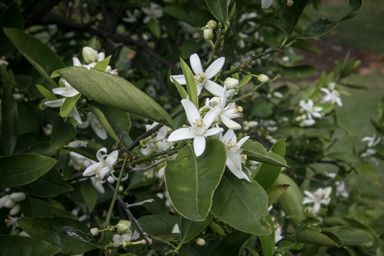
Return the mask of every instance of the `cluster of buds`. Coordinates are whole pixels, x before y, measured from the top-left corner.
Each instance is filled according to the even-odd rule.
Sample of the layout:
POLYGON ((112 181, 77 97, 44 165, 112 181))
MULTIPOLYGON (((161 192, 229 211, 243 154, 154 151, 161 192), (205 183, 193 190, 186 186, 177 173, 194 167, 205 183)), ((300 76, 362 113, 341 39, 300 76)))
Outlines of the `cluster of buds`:
POLYGON ((10 210, 9 214, 12 215, 16 215, 20 210, 20 205, 17 203, 25 199, 25 194, 21 192, 15 192, 10 195, 6 195, 0 198, 0 208, 6 207, 4 208, 10 208, 10 210))
POLYGON ((207 40, 212 40, 213 38, 213 28, 214 30, 217 26, 217 22, 213 20, 210 20, 205 27, 202 28, 204 34, 204 38, 207 40))

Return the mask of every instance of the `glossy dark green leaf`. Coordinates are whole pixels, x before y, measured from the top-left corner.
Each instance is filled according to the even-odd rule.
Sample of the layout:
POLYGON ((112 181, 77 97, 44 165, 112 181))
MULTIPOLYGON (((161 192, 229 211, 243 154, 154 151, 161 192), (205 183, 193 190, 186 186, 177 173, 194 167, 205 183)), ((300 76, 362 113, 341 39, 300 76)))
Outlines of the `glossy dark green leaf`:
POLYGON ((167 5, 169 6, 165 6, 162 10, 164 13, 169 15, 177 19, 185 22, 188 23, 193 26, 196 26, 196 21, 191 17, 189 15, 184 9, 178 6, 174 5, 167 5))
POLYGON ((81 193, 86 204, 90 213, 91 213, 96 205, 97 199, 97 194, 93 186, 88 182, 83 182, 81 185, 81 193))
POLYGON ((19 154, 0 158, 0 190, 16 186, 24 185, 32 182, 36 180, 53 167, 56 163, 55 159, 34 154, 19 154))
POLYGON ((275 232, 274 223, 270 215, 268 215, 262 218, 271 226, 272 233, 268 235, 258 237, 260 240, 262 248, 263 254, 263 255, 268 256, 273 256, 275 248, 275 232))
POLYGON ((0 40, 1 44, 0 51, 0 56, 3 56, 7 58, 16 48, 15 47, 12 43, 6 36, 3 30, 3 28, 14 28, 20 30, 24 30, 24 21, 23 16, 19 9, 18 4, 15 0, 14 2, 7 7, 2 13, 0 19, 0 40))
POLYGON ((63 253, 72 254, 81 254, 96 248, 96 243, 88 227, 83 223, 73 219, 58 217, 45 218, 43 217, 35 217, 31 219, 27 218, 20 218, 17 222, 22 229, 33 238, 46 241, 54 245, 62 248, 63 253))
POLYGON ((14 151, 14 154, 22 153, 23 151, 28 149, 32 146, 38 143, 40 143, 46 141, 46 137, 44 134, 40 133, 24 133, 26 134, 19 135, 17 141, 16 147, 14 151))
POLYGON ((54 156, 56 153, 56 151, 54 151, 49 148, 50 144, 47 140, 46 142, 43 142, 37 143, 33 145, 28 149, 23 152, 26 153, 32 153, 44 156, 54 156))
POLYGON ((267 208, 268 200, 267 195, 263 188, 255 181, 249 182, 239 179, 231 173, 225 173, 220 183, 213 196, 213 202, 211 212, 213 214, 222 221, 241 231, 257 235, 267 235, 271 233, 271 228, 269 224, 260 217, 265 216, 268 214, 268 206, 267 208))
POLYGON ((54 246, 49 243, 29 237, 20 236, 0 235, 0 255, 33 256, 39 255, 40 256, 50 256, 55 254, 61 251, 61 248, 54 246))
POLYGON ((33 106, 27 102, 19 102, 17 107, 18 117, 18 128, 19 134, 32 133, 38 133, 40 128, 39 120, 35 110, 35 107, 33 106))
MULTIPOLYGON (((262 144, 253 141, 249 139, 242 145, 243 153, 246 154, 248 159, 260 162, 269 164, 270 165, 283 167, 287 167, 287 164, 285 160, 280 156, 272 151, 271 150, 267 152, 262 144)), ((284 143, 284 150, 285 148, 285 144, 284 142, 279 142, 278 145, 282 143, 284 143)))
POLYGON ((338 226, 336 227, 328 228, 324 228, 323 227, 322 232, 329 232, 337 236, 342 241, 345 246, 349 246, 364 245, 362 244, 373 242, 374 239, 367 233, 361 230, 355 229, 348 227, 342 226, 338 226))
POLYGON ((32 183, 26 185, 25 187, 27 190, 29 192, 40 197, 55 197, 66 192, 72 191, 73 189, 71 186, 64 181, 60 173, 55 169, 52 169, 32 183))
POLYGON ((342 246, 342 244, 340 240, 336 239, 334 240, 329 237, 326 235, 317 231, 310 229, 306 229, 302 231, 297 235, 296 240, 299 242, 317 245, 321 246, 334 247, 338 247, 342 246))
POLYGON ((301 221, 296 230, 296 233, 299 233, 306 228, 312 225, 317 225, 321 224, 321 221, 313 217, 307 217, 305 220, 301 221))
POLYGON ((280 63, 278 67, 283 76, 288 76, 292 78, 299 79, 301 79, 309 76, 316 72, 316 69, 313 67, 309 65, 305 65, 289 66, 281 64, 280 63))
POLYGON ((51 209, 47 203, 40 199, 37 199, 27 196, 26 199, 20 202, 22 212, 25 217, 30 217, 41 216, 48 217, 52 216, 52 212, 51 209))
POLYGON ((215 256, 220 256, 224 255, 229 256, 236 256, 241 255, 240 249, 241 249, 243 244, 250 238, 251 234, 245 233, 239 231, 235 231, 224 238, 221 242, 214 250, 212 255, 215 256))
POLYGON ((203 231, 210 223, 213 219, 215 217, 211 214, 203 221, 195 222, 185 218, 181 217, 180 226, 181 239, 183 243, 186 243, 190 241, 203 231))
MULTIPOLYGON (((264 162, 260 168, 254 179, 267 191, 268 191, 280 174, 281 170, 281 166, 276 166, 268 165, 270 164, 264 162)), ((267 153, 272 153, 278 156, 285 161, 284 159, 285 153, 285 139, 284 139, 277 141, 271 148, 271 150, 267 153)))
POLYGON ((304 243, 295 243, 291 241, 285 240, 283 240, 280 244, 276 250, 276 252, 279 252, 291 250, 300 250, 304 245, 304 243))
POLYGON ((154 35, 158 38, 161 36, 161 28, 159 23, 155 19, 151 19, 148 23, 149 28, 154 35))
POLYGON ((57 115, 54 118, 52 127, 52 131, 50 141, 50 149, 53 150, 57 150, 63 147, 69 143, 76 135, 77 131, 70 122, 65 122, 65 121, 61 116, 57 115))
POLYGON ((291 178, 286 175, 282 173, 281 173, 276 182, 277 185, 287 184, 290 185, 288 189, 281 196, 279 199, 279 202, 283 210, 285 211, 286 215, 290 215, 294 216, 297 220, 301 221, 305 218, 304 213, 303 198, 302 193, 298 186, 297 185, 291 178))
POLYGON ((361 9, 363 5, 363 0, 350 0, 349 3, 349 4, 351 8, 347 13, 342 19, 342 21, 344 21, 353 18, 361 9))
POLYGON ((46 46, 43 42, 36 38, 16 29, 8 28, 4 28, 5 33, 12 42, 16 47, 32 65, 44 78, 54 86, 57 87, 56 83, 50 76, 51 73, 57 69, 64 68, 64 64, 62 61, 50 47, 46 46))
POLYGON ((341 19, 330 20, 330 19, 323 17, 321 18, 320 18, 312 24, 304 31, 297 37, 297 39, 301 38, 302 39, 315 38, 323 35, 326 34, 332 30, 340 23, 341 19))
POLYGON ((195 249, 188 245, 184 245, 180 248, 178 256, 179 255, 182 256, 200 256, 200 255, 195 249))
POLYGON ((283 185, 276 185, 269 188, 267 192, 268 196, 268 207, 272 205, 278 198, 280 198, 283 193, 288 189, 290 185, 286 184, 281 184, 283 185))
POLYGON ((12 154, 15 148, 17 140, 18 132, 18 113, 17 104, 10 89, 7 85, 3 85, 2 91, 1 108, 1 138, 3 155, 7 156, 12 154))
POLYGON ((188 95, 189 96, 189 100, 198 108, 199 108, 198 95, 198 91, 195 79, 193 74, 191 70, 187 64, 184 60, 180 58, 180 62, 183 73, 185 77, 188 95))
POLYGON ((227 0, 206 0, 206 3, 213 16, 221 23, 224 25, 225 25, 228 18, 228 11, 227 0))
POLYGON ((279 4, 280 8, 279 13, 279 21, 284 32, 287 38, 291 35, 298 22, 303 11, 309 1, 310 0, 296 0, 292 6, 288 6, 286 0, 279 0, 279 4))
POLYGON ((171 233, 174 226, 176 224, 180 225, 179 220, 180 222, 180 217, 168 215, 147 215, 139 218, 138 220, 141 225, 146 232, 152 234, 164 234, 171 233))
POLYGON ((69 83, 86 97, 90 98, 95 101, 109 107, 116 108, 123 111, 136 114, 147 118, 171 127, 173 127, 173 121, 167 112, 155 101, 131 83, 120 77, 101 71, 94 69, 90 69, 78 67, 70 67, 56 71, 66 79, 69 83))
POLYGON ((167 160, 167 166, 165 170, 165 174, 166 186, 173 205, 178 212, 184 217, 196 221, 203 221, 207 216, 212 204, 212 194, 218 186, 226 165, 226 149, 224 143, 215 139, 207 140, 204 153, 198 157, 195 156, 193 146, 189 145, 182 148, 178 153, 176 160, 171 161, 167 160))

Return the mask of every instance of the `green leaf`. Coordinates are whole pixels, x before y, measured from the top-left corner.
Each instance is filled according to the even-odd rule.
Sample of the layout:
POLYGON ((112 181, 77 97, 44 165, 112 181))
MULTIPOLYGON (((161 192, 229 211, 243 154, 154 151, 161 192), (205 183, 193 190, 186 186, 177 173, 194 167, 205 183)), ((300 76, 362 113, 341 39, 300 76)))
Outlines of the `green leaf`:
POLYGON ((195 249, 188 245, 184 245, 180 248, 179 253, 179 255, 182 256, 200 256, 200 255, 195 249))
POLYGON ((341 240, 337 239, 337 237, 333 237, 333 239, 324 234, 314 230, 310 229, 306 229, 302 231, 297 235, 296 240, 299 242, 317 245, 321 246, 334 247, 340 247, 343 245, 342 244, 341 240))
POLYGON ((304 229, 312 225, 319 224, 321 224, 321 221, 313 217, 307 217, 305 220, 301 221, 297 228, 295 233, 299 233, 304 229))
POLYGON ((301 192, 299 188, 295 182, 289 177, 285 174, 281 173, 277 180, 275 184, 286 184, 290 185, 290 186, 283 195, 279 198, 279 202, 283 210, 285 211, 286 215, 291 215, 293 216, 300 221, 304 219, 304 208, 302 203, 303 201, 303 197, 301 192))
POLYGON ((267 205, 268 201, 267 195, 263 188, 255 181, 249 182, 239 179, 231 173, 225 173, 220 183, 213 196, 213 202, 211 212, 219 219, 224 222, 241 231, 257 235, 267 235, 271 233, 271 228, 269 224, 260 217, 264 216, 268 214, 268 209, 267 205))
POLYGON ((89 212, 92 212, 95 206, 96 206, 97 198, 97 194, 95 190, 92 185, 88 182, 83 182, 81 185, 81 193, 88 208, 89 212))
POLYGON ((12 91, 7 85, 3 85, 2 93, 1 106, 1 143, 2 150, 4 155, 7 156, 12 154, 15 148, 17 140, 18 132, 18 112, 16 100, 13 97, 12 91))
POLYGON ((197 236, 199 234, 210 224, 214 217, 212 214, 209 214, 207 218, 203 221, 195 222, 185 218, 181 217, 180 226, 181 239, 183 243, 183 244, 187 243, 197 236))
POLYGON ((268 196, 268 207, 272 205, 278 198, 280 198, 283 193, 288 189, 290 185, 286 184, 281 184, 283 185, 276 185, 269 188, 267 192, 268 196))
POLYGON ((187 88, 189 99, 199 110, 198 94, 198 91, 195 79, 191 70, 188 65, 184 62, 184 60, 180 58, 181 67, 184 75, 185 77, 187 88))
POLYGON ((55 254, 61 251, 61 248, 54 246, 49 243, 28 237, 20 236, 0 235, 0 255, 7 255, 28 256, 33 255, 46 256, 50 256, 55 254))
POLYGON ((358 11, 360 11, 363 5, 363 0, 350 0, 349 3, 349 4, 351 8, 347 13, 342 19, 342 21, 344 21, 353 18, 356 14, 357 16, 358 11))
POLYGON ((171 233, 172 230, 175 224, 179 225, 180 217, 168 215, 145 215, 147 216, 140 217, 138 220, 139 222, 142 226, 145 231, 151 234, 164 234, 171 233))
POLYGON ((203 221, 207 216, 212 204, 212 194, 218 186, 226 165, 226 149, 224 144, 217 139, 207 140, 204 153, 197 158, 194 153, 193 146, 189 145, 182 148, 174 161, 167 160, 167 166, 165 170, 165 174, 166 186, 173 205, 177 211, 184 217, 196 221, 203 221))
POLYGON ((295 3, 291 6, 288 6, 286 0, 279 0, 279 4, 280 8, 279 13, 279 22, 287 38, 291 35, 300 18, 301 15, 309 0, 298 0, 293 2, 295 3))
POLYGON ((13 187, 27 184, 32 182, 36 180, 53 167, 56 163, 55 159, 34 154, 19 154, 0 158, 0 190, 13 187))
POLYGON ((52 131, 50 141, 50 149, 54 151, 55 150, 57 150, 61 148, 70 142, 76 135, 77 131, 70 122, 65 122, 65 121, 61 116, 57 115, 54 118, 52 127, 52 131))
POLYGON ((141 191, 132 193, 136 197, 136 202, 139 202, 150 199, 154 200, 150 203, 146 203, 142 206, 149 211, 154 214, 164 214, 164 215, 168 214, 169 210, 165 204, 164 200, 159 198, 154 194, 150 192, 144 190, 141 191))
MULTIPOLYGON (((266 190, 267 192, 279 176, 281 171, 281 167, 279 166, 272 166, 264 162, 260 167, 259 170, 254 179, 266 190)), ((267 153, 273 153, 282 158, 283 159, 285 155, 285 139, 284 139, 277 141, 271 148, 270 152, 267 153)))
POLYGON ((109 64, 111 57, 112 56, 108 56, 108 57, 101 61, 98 61, 94 67, 96 69, 101 71, 105 71, 107 68, 109 64))
POLYGON ((42 197, 55 197, 59 195, 73 190, 73 188, 68 184, 64 181, 60 173, 55 169, 52 169, 32 183, 25 185, 25 187, 27 191, 37 196, 42 197))
POLYGON ((297 40, 296 42, 292 44, 293 47, 299 49, 306 51, 311 53, 318 54, 322 52, 322 50, 321 50, 310 43, 304 40, 297 40))
POLYGON ((123 111, 133 113, 144 117, 168 126, 173 127, 173 121, 167 112, 155 101, 135 86, 122 78, 105 72, 94 69, 90 69, 79 67, 70 67, 56 71, 63 77, 76 89, 81 92, 84 96, 90 98, 95 101, 109 107, 116 108, 123 111))
POLYGON ((36 107, 30 103, 28 102, 20 102, 17 104, 18 120, 18 130, 19 134, 34 133, 38 133, 40 129, 40 124, 39 119, 36 112, 36 107))
POLYGON ((229 256, 236 256, 241 255, 240 249, 241 249, 243 244, 248 241, 248 240, 251 236, 250 234, 241 232, 239 231, 235 231, 224 238, 221 242, 214 250, 212 254, 212 256, 220 256, 224 255, 229 256))
POLYGON ((182 8, 175 5, 168 5, 170 6, 165 6, 162 10, 164 13, 169 15, 177 19, 185 22, 188 23, 193 26, 196 26, 196 21, 182 8))
POLYGON ((46 241, 63 249, 63 253, 70 254, 82 254, 96 248, 96 243, 88 227, 84 224, 74 219, 59 217, 44 218, 42 217, 35 217, 31 219, 27 218, 20 218, 17 222, 20 227, 28 234, 32 237, 37 239, 46 241))
POLYGON ((301 79, 309 76, 316 72, 317 70, 313 67, 309 65, 304 65, 290 66, 284 65, 280 63, 278 66, 280 72, 282 72, 283 76, 288 76, 297 79, 301 79))
POLYGON ((21 208, 24 216, 26 217, 30 217, 41 216, 48 217, 52 216, 52 212, 50 206, 46 203, 44 201, 27 196, 26 199, 20 202, 21 208))
POLYGON ((8 28, 4 28, 5 33, 12 42, 16 47, 24 56, 39 73, 49 82, 54 86, 57 87, 56 82, 51 78, 49 74, 58 69, 64 68, 64 64, 62 61, 50 47, 46 46, 43 42, 36 38, 16 29, 8 28))
POLYGON ((291 250, 300 250, 304 245, 304 243, 295 243, 291 241, 285 240, 283 240, 276 250, 276 252, 281 252, 291 250))
POLYGON ((326 34, 332 30, 340 23, 341 19, 330 20, 330 19, 323 17, 321 18, 320 18, 312 24, 296 38, 298 39, 302 39, 315 38, 323 35, 326 34))
POLYGON ((40 93, 46 98, 50 101, 57 100, 57 97, 50 91, 43 86, 41 85, 36 84, 36 86, 40 93))
POLYGON ((158 38, 160 38, 161 34, 161 28, 159 23, 155 19, 151 19, 148 23, 149 28, 154 35, 158 38))
MULTIPOLYGON (((2 13, 0 19, 0 28, 9 28, 14 28, 20 30, 24 30, 24 23, 23 16, 19 9, 18 4, 15 0, 14 2, 7 7, 2 13)), ((3 56, 7 58, 15 49, 15 47, 12 43, 6 36, 3 30, 4 29, 0 29, 0 39, 1 45, 0 52, 0 56, 3 56)))
POLYGON ((185 41, 184 41, 181 46, 181 58, 185 59, 190 57, 193 54, 199 51, 204 43, 203 39, 197 42, 196 43, 196 39, 190 39, 185 41))
MULTIPOLYGON (((254 116, 262 118, 266 118, 273 114, 273 109, 272 104, 268 102, 261 98, 256 98, 252 103, 252 110, 251 115, 254 116)), ((243 78, 242 82, 244 80, 243 78)))
POLYGON ((264 236, 260 236, 258 237, 260 240, 262 248, 263 254, 265 256, 273 256, 275 248, 275 232, 274 223, 270 215, 269 214, 263 218, 271 226, 272 232, 271 234, 264 236))
POLYGON ((328 228, 324 228, 323 227, 322 232, 329 232, 337 236, 342 241, 345 246, 349 246, 364 245, 362 244, 373 242, 374 239, 367 233, 361 230, 343 226, 338 226, 336 227, 328 228))
POLYGON ((184 88, 172 77, 171 76, 172 81, 175 85, 182 99, 186 99, 188 98, 188 94, 184 88))
POLYGON ((78 101, 81 96, 80 92, 79 94, 76 95, 72 97, 66 97, 63 103, 63 104, 60 109, 60 116, 62 117, 66 117, 71 111, 75 106, 77 101, 78 101))
POLYGON ((228 18, 228 11, 227 0, 206 0, 206 3, 213 16, 221 23, 224 25, 225 25, 228 18))
MULTIPOLYGON (((249 139, 244 143, 242 147, 244 155, 245 154, 246 154, 248 159, 260 162, 269 164, 274 166, 287 167, 287 164, 285 160, 277 154, 276 154, 272 151, 271 150, 267 152, 264 147, 264 146, 257 142, 253 142, 253 141, 249 139)), ((285 143, 280 140, 279 143, 275 143, 279 145, 282 143, 285 143)))

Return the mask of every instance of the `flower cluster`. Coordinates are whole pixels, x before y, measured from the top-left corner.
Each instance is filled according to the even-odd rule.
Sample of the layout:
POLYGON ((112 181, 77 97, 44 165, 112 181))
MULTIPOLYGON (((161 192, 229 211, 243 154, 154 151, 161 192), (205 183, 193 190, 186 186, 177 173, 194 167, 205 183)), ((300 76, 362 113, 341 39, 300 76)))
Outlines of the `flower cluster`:
POLYGON ((329 205, 329 204, 331 200, 330 195, 332 192, 332 187, 327 187, 325 188, 319 188, 314 192, 312 193, 307 190, 304 191, 304 192, 306 196, 303 200, 303 204, 311 204, 313 205, 309 207, 310 213, 311 213, 315 215, 319 213, 321 209, 321 205, 325 205, 325 206, 329 205))
POLYGON ((20 204, 17 203, 25 199, 25 194, 21 192, 15 192, 9 195, 6 195, 0 198, 0 209, 4 207, 6 208, 10 208, 9 214, 12 215, 16 215, 20 210, 20 204))

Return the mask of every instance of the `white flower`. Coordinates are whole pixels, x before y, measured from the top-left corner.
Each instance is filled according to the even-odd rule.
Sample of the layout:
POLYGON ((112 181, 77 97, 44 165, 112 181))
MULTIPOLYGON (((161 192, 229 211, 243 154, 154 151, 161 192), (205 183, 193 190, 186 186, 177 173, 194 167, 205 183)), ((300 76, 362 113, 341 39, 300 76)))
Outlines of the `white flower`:
POLYGON ((220 139, 225 145, 227 149, 227 157, 226 164, 228 168, 237 178, 247 180, 248 182, 252 182, 251 181, 247 175, 242 171, 242 167, 241 163, 243 162, 244 163, 246 159, 242 153, 241 147, 245 142, 245 141, 249 139, 249 135, 243 138, 238 142, 235 134, 233 130, 229 129, 226 134, 222 137, 220 139))
POLYGON ((172 144, 172 143, 167 141, 166 137, 168 132, 168 127, 164 126, 159 130, 159 131, 156 137, 146 142, 146 147, 141 149, 140 148, 140 152, 147 156, 153 152, 155 151, 156 152, 163 151, 169 148, 172 144))
MULTIPOLYGON (((66 117, 73 117, 79 125, 83 123, 81 119, 80 115, 75 105, 70 112, 66 117)), ((62 106, 65 100, 65 98, 61 98, 63 99, 52 100, 54 101, 48 101, 44 103, 46 106, 54 108, 62 106)))
POLYGON ((116 162, 118 157, 118 151, 116 150, 109 154, 110 155, 106 154, 102 155, 102 152, 106 153, 108 149, 104 148, 100 148, 102 149, 98 150, 96 155, 99 162, 92 165, 85 169, 84 173, 83 171, 83 176, 89 176, 96 175, 94 176, 98 179, 103 181, 104 177, 109 176, 112 170, 113 170, 113 166, 116 162))
POLYGON ((193 143, 194 145, 194 152, 197 157, 203 154, 206 144, 205 137, 215 135, 219 133, 224 130, 221 128, 213 128, 209 129, 214 120, 216 119, 220 112, 220 108, 216 107, 212 109, 202 118, 198 110, 194 104, 190 100, 184 99, 180 102, 182 103, 186 113, 188 121, 192 127, 185 128, 181 128, 171 133, 167 141, 178 141, 188 139, 194 139, 193 143))
POLYGON ((270 7, 272 4, 273 0, 262 0, 262 4, 261 2, 262 9, 266 9, 270 7))
POLYGON ((91 112, 88 115, 88 120, 91 126, 94 131, 101 139, 105 139, 107 138, 107 134, 106 131, 97 118, 96 115, 91 112))
POLYGON ((127 17, 122 19, 124 22, 133 23, 137 21, 137 17, 140 15, 140 11, 136 9, 133 12, 133 14, 129 11, 128 10, 126 11, 127 17))
POLYGON ((331 201, 330 197, 329 197, 332 191, 332 187, 326 187, 325 189, 321 188, 317 189, 314 193, 312 193, 306 190, 303 192, 308 196, 303 198, 303 204, 309 204, 313 203, 313 205, 311 209, 311 212, 315 214, 319 213, 322 204, 325 205, 329 205, 330 201, 331 201))
POLYGON ((237 88, 239 84, 239 80, 234 78, 228 77, 224 82, 226 85, 228 89, 235 89, 237 88))
MULTIPOLYGON (((138 239, 140 236, 140 234, 135 230, 133 233, 131 230, 126 234, 122 234, 124 235, 117 234, 113 235, 113 239, 112 237, 113 243, 123 243, 124 239, 126 241, 130 241, 138 239)), ((113 245, 114 247, 118 247, 120 245, 113 245)))
POLYGON ((300 101, 300 108, 301 106, 300 112, 308 114, 307 115, 308 119, 313 119, 312 116, 314 117, 321 118, 322 116, 322 114, 320 113, 318 113, 324 109, 321 107, 316 107, 311 99, 310 100, 309 98, 307 103, 303 100, 300 101))
POLYGON ((172 229, 171 233, 173 234, 177 234, 180 233, 179 225, 177 224, 175 224, 172 229))
POLYGON ((241 129, 241 125, 232 120, 234 118, 241 116, 239 109, 234 103, 231 103, 226 106, 227 94, 226 85, 224 85, 223 93, 221 98, 215 97, 211 99, 208 103, 208 106, 213 109, 213 108, 217 107, 221 110, 218 116, 218 119, 224 123, 228 128, 233 130, 237 130, 241 129))
POLYGON ((348 198, 349 194, 347 191, 345 184, 345 182, 343 181, 336 181, 335 183, 337 191, 336 189, 336 195, 337 197, 341 196, 347 198, 348 198))
MULTIPOLYGON (((214 82, 208 79, 213 78, 222 68, 225 62, 225 57, 221 57, 216 60, 204 71, 203 70, 199 56, 195 53, 196 54, 191 55, 190 60, 191 67, 195 75, 194 77, 195 79, 198 91, 199 96, 203 87, 211 93, 216 96, 222 96, 223 87, 214 82)), ((186 84, 186 80, 184 75, 176 75, 172 76, 179 84, 184 85, 186 84)))
POLYGON ((71 97, 75 96, 80 93, 75 89, 64 79, 62 79, 61 82, 62 83, 64 84, 64 87, 60 87, 52 89, 52 91, 54 94, 61 95, 65 97, 71 97))
POLYGON ((88 63, 96 62, 98 58, 98 52, 92 48, 87 46, 85 47, 84 47, 82 51, 82 55, 85 61, 88 63))
POLYGON ((68 146, 74 148, 85 147, 89 144, 88 143, 87 141, 77 140, 75 140, 71 142, 68 145, 68 146))
POLYGON ((0 59, 0 66, 3 65, 8 65, 8 62, 3 59, 0 59))
POLYGON ((151 19, 156 20, 162 16, 163 15, 163 11, 161 10, 161 6, 158 5, 152 2, 151 3, 149 8, 145 7, 146 8, 142 8, 142 11, 148 15, 144 18, 143 22, 146 23, 148 23, 151 19))
POLYGON ((381 142, 381 138, 376 138, 376 134, 375 133, 373 137, 365 137, 362 139, 362 143, 363 142, 367 141, 368 143, 368 147, 373 147, 380 143, 381 142))
POLYGON ((340 93, 336 90, 331 90, 331 91, 325 88, 321 88, 321 92, 322 91, 326 93, 326 95, 322 97, 322 102, 330 102, 332 104, 336 103, 340 106, 342 106, 342 102, 340 97, 340 93))
POLYGON ((70 160, 68 164, 69 166, 73 166, 77 171, 83 170, 93 164, 96 164, 96 162, 79 154, 75 152, 70 152, 70 160))
POLYGON ((282 238, 283 240, 283 236, 281 236, 282 231, 280 226, 277 226, 276 230, 275 228, 275 243, 279 242, 282 238))
POLYGON ((311 126, 315 124, 315 120, 311 119, 307 119, 307 115, 304 114, 299 116, 294 119, 301 124, 298 124, 302 127, 309 126, 311 126))

